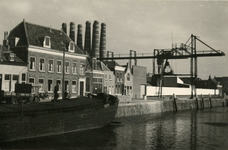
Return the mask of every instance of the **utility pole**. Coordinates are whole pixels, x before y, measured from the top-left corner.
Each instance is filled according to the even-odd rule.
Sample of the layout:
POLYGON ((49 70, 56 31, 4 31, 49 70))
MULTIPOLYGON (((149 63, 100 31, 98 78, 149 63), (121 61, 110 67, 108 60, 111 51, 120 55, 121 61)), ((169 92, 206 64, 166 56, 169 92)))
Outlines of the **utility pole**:
POLYGON ((63 74, 62 77, 62 99, 66 98, 64 97, 65 89, 65 52, 66 48, 64 43, 62 41, 63 55, 63 61, 62 74, 63 74))

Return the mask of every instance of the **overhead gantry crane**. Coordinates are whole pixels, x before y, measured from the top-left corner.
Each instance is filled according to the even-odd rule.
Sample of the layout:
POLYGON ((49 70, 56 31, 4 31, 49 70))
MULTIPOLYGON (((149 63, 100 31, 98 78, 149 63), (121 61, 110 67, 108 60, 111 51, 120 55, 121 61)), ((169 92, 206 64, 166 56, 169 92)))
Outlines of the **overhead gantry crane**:
POLYGON ((179 47, 175 45, 170 49, 154 49, 154 51, 153 55, 144 54, 138 55, 137 56, 136 51, 132 50, 130 50, 130 56, 124 56, 120 54, 114 56, 114 52, 107 51, 107 57, 105 58, 97 58, 100 60, 111 60, 130 59, 130 64, 132 59, 135 60, 135 65, 137 65, 137 59, 153 59, 153 75, 156 75, 155 69, 156 67, 156 63, 155 63, 157 60, 158 70, 157 76, 158 75, 159 77, 159 89, 158 96, 161 97, 162 95, 162 80, 164 75, 173 74, 171 75, 182 76, 189 75, 191 80, 191 98, 193 98, 194 92, 195 90, 195 97, 196 95, 195 85, 195 81, 197 78, 197 58, 200 57, 210 57, 221 56, 225 56, 225 53, 219 50, 216 50, 205 43, 196 36, 192 34, 185 44, 181 44, 179 47), (173 70, 171 68, 171 72, 165 72, 166 67, 171 67, 168 61, 170 59, 187 59, 190 58, 190 74, 174 74, 173 70), (206 46, 210 50, 205 50, 197 51, 196 44, 197 46, 197 42, 199 42, 206 46), (110 58, 110 54, 111 52, 111 56, 110 58))

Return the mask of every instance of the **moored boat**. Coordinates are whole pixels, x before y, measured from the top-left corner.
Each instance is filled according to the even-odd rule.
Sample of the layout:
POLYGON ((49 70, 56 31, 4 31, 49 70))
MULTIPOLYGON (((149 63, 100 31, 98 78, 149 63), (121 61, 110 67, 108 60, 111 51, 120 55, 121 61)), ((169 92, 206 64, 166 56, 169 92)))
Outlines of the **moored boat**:
POLYGON ((4 104, 0 105, 0 142, 31 138, 52 135, 65 133, 96 128, 102 127, 107 125, 111 123, 115 116, 118 106, 118 98, 112 95, 108 95, 103 93, 96 95, 91 95, 88 97, 82 97, 73 99, 65 100, 61 100, 57 102, 35 102, 24 104, 4 104))

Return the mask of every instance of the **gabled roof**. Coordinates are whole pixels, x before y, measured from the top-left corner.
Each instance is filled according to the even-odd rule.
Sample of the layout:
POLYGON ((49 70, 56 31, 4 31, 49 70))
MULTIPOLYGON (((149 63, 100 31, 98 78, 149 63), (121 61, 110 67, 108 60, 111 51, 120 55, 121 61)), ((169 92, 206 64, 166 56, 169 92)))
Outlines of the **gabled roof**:
MULTIPOLYGON (((17 28, 17 27, 22 29, 22 25, 24 29, 24 35, 26 36, 26 40, 29 46, 30 45, 42 47, 43 47, 43 42, 45 38, 45 36, 50 37, 51 41, 51 49, 62 51, 63 50, 62 43, 66 44, 66 47, 68 47, 70 42, 72 42, 72 41, 68 36, 67 34, 66 34, 61 30, 54 29, 50 27, 47 27, 30 23, 23 21, 10 32, 14 32, 17 28)), ((82 54, 84 54, 84 50, 83 52, 75 43, 75 53, 82 54)))

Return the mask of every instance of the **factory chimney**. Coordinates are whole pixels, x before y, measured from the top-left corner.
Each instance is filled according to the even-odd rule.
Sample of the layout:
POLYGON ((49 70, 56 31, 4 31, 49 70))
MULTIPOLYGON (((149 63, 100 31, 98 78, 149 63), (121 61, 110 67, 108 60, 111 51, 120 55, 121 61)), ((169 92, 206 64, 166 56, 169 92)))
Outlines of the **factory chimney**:
POLYGON ((70 31, 69 36, 72 41, 75 42, 75 25, 72 21, 70 24, 70 31))
POLYGON ((101 24, 101 28, 100 43, 100 58, 102 58, 106 57, 106 24, 104 23, 101 24))
POLYGON ((99 56, 99 22, 98 21, 94 21, 93 27, 93 31, 92 44, 92 55, 93 57, 98 58, 99 56))
POLYGON ((77 46, 82 50, 83 50, 82 37, 82 25, 80 24, 78 25, 77 38, 77 46))
POLYGON ((91 47, 91 23, 88 21, 86 21, 85 37, 84 46, 84 50, 88 52, 90 55, 91 56, 92 56, 91 47))
POLYGON ((67 34, 67 24, 66 23, 62 23, 62 31, 67 34))

